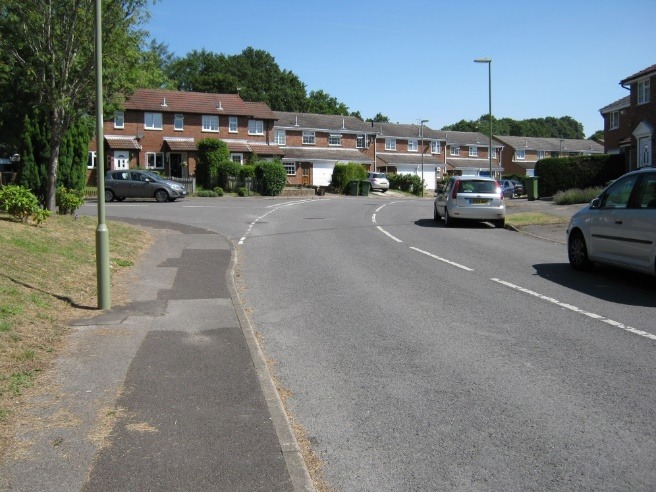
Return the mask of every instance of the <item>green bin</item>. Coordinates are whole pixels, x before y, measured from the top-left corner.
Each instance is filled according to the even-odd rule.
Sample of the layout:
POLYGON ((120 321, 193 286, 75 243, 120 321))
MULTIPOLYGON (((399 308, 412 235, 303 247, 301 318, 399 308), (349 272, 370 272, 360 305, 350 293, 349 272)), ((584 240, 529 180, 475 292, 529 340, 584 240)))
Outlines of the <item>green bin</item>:
POLYGON ((526 187, 527 197, 529 201, 533 201, 538 199, 538 176, 532 177, 526 177, 526 187))
POLYGON ((350 188, 349 195, 353 196, 357 196, 359 193, 359 187, 360 181, 355 180, 350 182, 350 188))
POLYGON ((364 181, 360 181, 360 195, 363 196, 367 197, 369 195, 371 184, 369 181, 363 180, 364 181))

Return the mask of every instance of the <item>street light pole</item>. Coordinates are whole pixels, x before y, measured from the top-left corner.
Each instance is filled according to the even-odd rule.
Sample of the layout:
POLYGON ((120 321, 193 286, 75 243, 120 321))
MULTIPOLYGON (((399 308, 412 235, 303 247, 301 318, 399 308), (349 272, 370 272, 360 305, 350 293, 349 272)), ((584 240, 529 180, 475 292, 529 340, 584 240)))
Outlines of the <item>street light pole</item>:
POLYGON ((424 119, 420 121, 420 126, 421 148, 421 177, 422 181, 421 186, 422 186, 421 195, 423 198, 424 194, 424 146, 423 131, 423 127, 424 123, 426 123, 430 120, 424 119))
POLYGON ((489 161, 489 174, 492 178, 492 109, 491 98, 492 94, 491 83, 491 67, 492 59, 488 58, 481 58, 473 60, 476 63, 488 63, 488 76, 489 98, 489 110, 488 114, 489 122, 489 147, 488 151, 489 161))

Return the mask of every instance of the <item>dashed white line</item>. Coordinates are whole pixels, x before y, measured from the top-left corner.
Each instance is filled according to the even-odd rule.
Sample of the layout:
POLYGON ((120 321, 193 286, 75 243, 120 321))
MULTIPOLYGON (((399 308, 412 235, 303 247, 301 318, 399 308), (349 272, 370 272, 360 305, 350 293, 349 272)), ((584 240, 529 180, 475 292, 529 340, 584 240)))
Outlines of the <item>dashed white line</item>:
POLYGON ((413 250, 440 261, 462 269, 468 271, 473 271, 473 269, 461 264, 452 261, 435 255, 415 247, 409 247, 413 250))
POLYGON ((600 321, 623 330, 649 339, 656 340, 656 335, 651 333, 636 329, 619 322, 613 320, 597 314, 583 310, 575 306, 562 302, 558 300, 538 293, 511 283, 493 277, 491 280, 515 290, 519 291, 570 310, 600 321))
POLYGON ((392 235, 381 227, 377 225, 377 229, 381 231, 381 232, 395 241, 399 243, 402 243, 403 241, 399 239, 392 235))

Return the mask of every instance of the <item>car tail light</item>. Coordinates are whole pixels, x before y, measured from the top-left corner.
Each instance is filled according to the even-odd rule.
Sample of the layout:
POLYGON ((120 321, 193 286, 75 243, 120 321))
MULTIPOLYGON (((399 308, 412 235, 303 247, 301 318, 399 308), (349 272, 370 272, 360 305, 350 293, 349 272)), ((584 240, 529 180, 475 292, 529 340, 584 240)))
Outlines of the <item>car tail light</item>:
POLYGON ((452 194, 452 198, 455 199, 457 198, 457 195, 459 187, 460 181, 455 181, 453 190, 452 194))
POLYGON ((503 190, 498 182, 496 184, 496 190, 499 195, 501 200, 504 200, 504 195, 503 190))

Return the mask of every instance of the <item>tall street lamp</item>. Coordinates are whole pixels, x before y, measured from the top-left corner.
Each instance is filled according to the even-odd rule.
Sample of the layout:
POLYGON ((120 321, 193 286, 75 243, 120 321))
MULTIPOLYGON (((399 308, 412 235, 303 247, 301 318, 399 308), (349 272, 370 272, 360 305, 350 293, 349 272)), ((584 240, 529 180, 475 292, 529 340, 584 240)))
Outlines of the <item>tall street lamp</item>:
POLYGON ((488 151, 489 159, 489 174, 492 178, 492 114, 491 93, 492 95, 491 86, 491 67, 492 59, 488 58, 479 58, 474 60, 475 63, 488 63, 488 75, 489 97, 489 110, 488 114, 489 122, 489 147, 488 151))
POLYGON ((423 127, 424 123, 426 123, 430 120, 424 119, 420 121, 420 126, 421 148, 421 177, 422 181, 421 186, 422 186, 421 195, 423 198, 424 194, 424 146, 423 131, 423 127))

